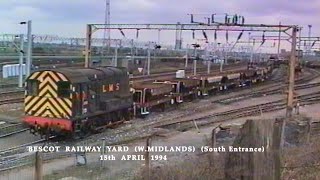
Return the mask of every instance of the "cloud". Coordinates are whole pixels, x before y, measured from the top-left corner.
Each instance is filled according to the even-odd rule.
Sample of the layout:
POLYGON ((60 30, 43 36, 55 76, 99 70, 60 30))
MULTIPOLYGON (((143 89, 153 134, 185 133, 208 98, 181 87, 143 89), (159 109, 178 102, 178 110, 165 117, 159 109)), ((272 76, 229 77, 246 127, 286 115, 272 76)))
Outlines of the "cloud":
POLYGON ((156 7, 157 3, 154 2, 156 1, 144 0, 129 0, 113 1, 111 0, 110 4, 111 6, 114 5, 116 10, 123 11, 132 11, 137 12, 139 11, 144 12, 148 12, 152 10, 152 9, 156 7))

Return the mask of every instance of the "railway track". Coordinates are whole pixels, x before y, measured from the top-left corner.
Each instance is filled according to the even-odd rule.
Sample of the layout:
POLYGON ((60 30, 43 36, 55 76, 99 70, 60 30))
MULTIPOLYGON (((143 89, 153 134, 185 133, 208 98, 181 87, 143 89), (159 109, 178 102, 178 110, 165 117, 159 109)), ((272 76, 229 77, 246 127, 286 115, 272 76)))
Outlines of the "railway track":
POLYGON ((14 99, 10 99, 0 100, 0 105, 3 105, 15 103, 19 103, 23 102, 23 98, 12 98, 14 99))
POLYGON ((22 92, 25 92, 22 90, 16 90, 12 91, 0 92, 0 97, 4 96, 8 96, 21 95, 22 92))
MULTIPOLYGON (((285 86, 278 86, 278 87, 265 90, 263 90, 255 91, 249 94, 237 95, 232 96, 227 98, 224 98, 214 101, 211 102, 214 103, 228 104, 240 101, 245 99, 258 97, 270 95, 281 94, 285 93, 285 89, 284 91, 285 86)), ((297 85, 295 86, 295 90, 299 90, 311 88, 318 87, 320 86, 320 83, 314 83, 310 84, 303 84, 297 85)))
POLYGON ((0 92, 0 105, 15 103, 23 102, 23 92, 25 91, 19 90, 14 90, 12 91, 0 92))
MULTIPOLYGON (((244 93, 241 95, 238 94, 227 98, 224 98, 212 101, 212 103, 218 103, 227 104, 238 101, 248 98, 253 97, 257 97, 261 96, 270 95, 274 94, 283 93, 283 90, 280 86, 279 88, 279 84, 274 84, 276 85, 272 85, 272 87, 277 87, 272 89, 268 88, 268 90, 264 90, 267 88, 265 88, 262 90, 249 93, 244 93)), ((315 83, 311 84, 306 84, 296 85, 295 89, 297 90, 299 89, 303 89, 315 87, 320 86, 320 83, 315 83)), ((2 137, 0 133, 0 138, 3 137, 5 137, 14 134, 15 134, 26 131, 25 130, 25 129, 21 127, 14 131, 8 131, 5 133, 4 134, 2 137)), ((20 102, 20 99, 15 99, 5 100, 5 103, 9 102, 11 103, 20 102)), ((18 91, 14 91, 11 93, 18 93, 18 91)), ((8 93, 1 93, 4 94, 10 94, 10 92, 6 92, 8 93)), ((300 82, 304 82, 305 81, 297 80, 300 82)), ((312 80, 309 78, 308 77, 307 80, 312 80)), ((181 116, 179 117, 175 117, 177 118, 181 118, 181 116)), ((302 79, 306 79, 306 78, 302 78, 302 79)), ((1 102, 0 100, 0 104, 1 106, 1 102)))
POLYGON ((7 126, 1 127, 0 128, 0 138, 2 138, 12 135, 27 131, 29 129, 25 127, 24 127, 22 123, 18 123, 16 124, 12 124, 7 126))
MULTIPOLYGON (((274 80, 273 81, 277 83, 275 83, 270 86, 264 87, 262 85, 263 89, 255 90, 251 92, 238 94, 224 98, 225 97, 215 100, 213 103, 229 104, 232 103, 249 98, 270 95, 285 93, 285 90, 287 86, 287 84, 279 83, 282 80, 278 78, 274 80)), ((295 82, 295 90, 299 90, 304 89, 316 87, 320 86, 320 83, 314 83, 308 84, 308 82, 309 82, 320 76, 320 72, 312 69, 308 69, 311 73, 311 75, 297 79, 295 82)))
MULTIPOLYGON (((216 123, 220 123, 240 118, 258 115, 262 113, 271 112, 284 109, 286 108, 286 104, 285 100, 278 100, 270 102, 254 105, 218 113, 214 113, 195 118, 173 120, 169 120, 162 122, 149 123, 149 124, 131 129, 131 131, 139 131, 140 137, 138 138, 142 138, 151 134, 154 134, 155 130, 160 128, 163 129, 173 129, 183 131, 187 129, 194 128, 194 122, 196 122, 197 126, 204 126, 210 124, 216 123), (153 129, 153 132, 150 131, 148 135, 144 135, 144 128, 153 129)), ((26 152, 26 146, 42 143, 44 142, 44 140, 40 140, 35 142, 30 143, 14 148, 1 152, 0 153, 0 172, 3 171, 8 170, 27 165, 32 164, 34 160, 34 154, 26 152)), ((299 96, 302 105, 316 104, 320 102, 320 92, 311 93, 299 96)), ((67 152, 60 152, 58 153, 44 153, 43 158, 45 161, 59 158, 68 157, 74 154, 73 153, 67 152)), ((85 144, 89 144, 87 140, 82 141, 84 140, 69 144, 70 146, 75 145, 85 144)), ((127 129, 122 130, 117 132, 117 136, 121 136, 129 133, 127 129)), ((124 143, 125 139, 119 142, 110 142, 106 144, 109 145, 124 143)), ((96 138, 100 138, 102 136, 98 136, 94 138, 91 137, 91 142, 98 143, 96 138)))
POLYGON ((2 89, 7 88, 13 88, 18 86, 18 84, 14 83, 10 83, 12 84, 0 84, 0 88, 2 89))
MULTIPOLYGON (((231 110, 218 113, 215 113, 203 116, 197 118, 193 118, 187 119, 168 122, 161 122, 154 124, 155 128, 168 128, 172 127, 177 128, 176 124, 178 124, 178 128, 184 128, 179 130, 185 130, 185 128, 195 127, 192 123, 190 127, 190 122, 196 122, 198 126, 202 126, 207 125, 213 123, 219 123, 230 120, 246 117, 253 116, 268 112, 271 112, 284 109, 286 108, 286 100, 277 100, 271 102, 254 105, 236 109, 231 110)), ((311 93, 299 96, 298 97, 300 100, 301 105, 308 105, 318 103, 320 102, 320 92, 311 93)))
MULTIPOLYGON (((140 126, 132 127, 128 127, 123 129, 117 130, 115 135, 113 132, 109 132, 97 135, 94 135, 87 140, 78 141, 68 145, 77 145, 95 143, 97 144, 97 140, 103 137, 119 137, 124 136, 131 132, 137 132, 139 135, 139 139, 150 135, 151 131, 155 132, 155 128, 169 128, 177 124, 181 124, 185 123, 192 127, 191 122, 197 122, 198 126, 226 121, 237 118, 241 117, 245 117, 249 116, 256 115, 262 112, 269 112, 284 109, 286 104, 284 100, 279 100, 273 102, 250 106, 243 108, 232 110, 219 113, 215 113, 208 115, 196 118, 190 119, 179 118, 178 122, 171 119, 165 121, 159 122, 144 123, 144 125, 140 126), (147 129, 151 129, 150 133, 147 129)), ((26 146, 31 145, 37 144, 45 142, 43 139, 39 141, 30 143, 4 151, 0 152, 0 171, 2 171, 19 167, 33 163, 33 154, 29 153, 26 153, 26 146)), ((312 93, 305 95, 300 96, 302 105, 308 104, 319 103, 320 101, 320 93, 312 93)), ((70 156, 70 153, 44 153, 44 160, 56 159, 57 158, 70 156)), ((127 141, 123 139, 116 142, 111 141, 107 143, 107 145, 118 144, 127 141)), ((306 87, 311 87, 314 85, 306 85, 306 87)), ((131 138, 138 138, 138 135, 135 137, 131 138)))
MULTIPOLYGON (((270 95, 274 94, 283 93, 283 90, 280 86, 279 88, 279 84, 276 84, 272 86, 277 88, 275 88, 266 90, 264 89, 262 90, 249 93, 243 93, 243 95, 241 95, 237 94, 237 95, 226 98, 219 99, 214 101, 211 102, 213 103, 218 103, 227 104, 238 101, 248 98, 253 97, 257 97, 261 96, 270 95)), ((9 131, 5 131, 7 132, 2 134, 5 134, 1 136, 1 132, 0 134, 0 138, 3 137, 10 136, 8 135, 16 134, 22 132, 24 132, 26 129, 18 125, 16 126, 18 127, 14 132, 13 130, 9 131)), ((299 89, 303 89, 315 87, 320 86, 320 83, 315 83, 311 84, 306 84, 296 85, 295 89, 297 90, 299 89)), ((14 103, 22 101, 22 99, 18 98, 14 99, 4 100, 4 103, 14 103)), ((6 94, 17 93, 20 91, 12 91, 14 92, 9 92, 3 93, 1 94, 6 94)), ((298 82, 304 82, 303 79, 312 80, 309 78, 303 78, 297 81, 298 82)), ((0 101, 0 106, 2 102, 3 101, 0 101)), ((177 117, 180 118, 182 117, 177 117)))

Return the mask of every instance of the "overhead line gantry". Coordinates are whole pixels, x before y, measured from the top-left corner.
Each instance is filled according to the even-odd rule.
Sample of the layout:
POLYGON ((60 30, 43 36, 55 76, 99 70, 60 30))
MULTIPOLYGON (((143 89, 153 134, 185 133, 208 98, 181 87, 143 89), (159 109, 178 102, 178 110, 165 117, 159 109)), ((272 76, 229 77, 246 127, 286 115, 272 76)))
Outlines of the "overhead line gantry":
MULTIPOLYGON (((283 33, 287 35, 292 39, 291 46, 291 54, 289 66, 289 84, 288 88, 287 109, 287 116, 291 116, 293 108, 294 84, 294 72, 296 60, 297 31, 300 27, 296 25, 286 25, 278 24, 280 25, 257 24, 227 24, 223 23, 203 24, 183 24, 177 23, 179 24, 108 24, 107 29, 111 30, 119 30, 123 36, 124 34, 123 30, 133 30, 137 31, 137 37, 140 30, 154 30, 163 31, 167 30, 169 31, 173 30, 178 31, 208 31, 236 31, 243 32, 247 31, 270 32, 278 32, 283 33), (289 30, 293 30, 290 33, 289 30)), ((97 31, 106 29, 106 24, 87 24, 86 40, 85 59, 85 67, 91 67, 91 62, 90 58, 91 54, 91 47, 92 37, 93 33, 97 31)))

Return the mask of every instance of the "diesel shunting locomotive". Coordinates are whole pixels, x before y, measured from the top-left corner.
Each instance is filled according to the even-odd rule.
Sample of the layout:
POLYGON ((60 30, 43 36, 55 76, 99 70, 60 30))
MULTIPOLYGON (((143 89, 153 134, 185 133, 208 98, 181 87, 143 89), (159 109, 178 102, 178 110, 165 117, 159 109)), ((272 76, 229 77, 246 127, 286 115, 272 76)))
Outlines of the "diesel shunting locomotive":
POLYGON ((110 124, 120 120, 129 120, 130 110, 132 103, 132 95, 130 94, 129 77, 125 68, 105 67, 97 68, 65 68, 50 70, 44 70, 33 72, 26 80, 25 103, 25 115, 24 122, 29 125, 30 129, 34 134, 36 132, 42 135, 55 134, 65 134, 82 135, 91 131, 102 125, 110 124))

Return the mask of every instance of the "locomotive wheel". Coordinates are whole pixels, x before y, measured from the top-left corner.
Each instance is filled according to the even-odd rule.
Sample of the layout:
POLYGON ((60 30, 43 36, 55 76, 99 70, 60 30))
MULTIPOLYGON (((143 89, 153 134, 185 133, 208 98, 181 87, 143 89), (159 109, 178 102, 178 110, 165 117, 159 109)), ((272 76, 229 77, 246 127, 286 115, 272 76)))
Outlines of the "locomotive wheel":
POLYGON ((86 136, 85 135, 83 127, 82 127, 76 131, 73 132, 72 137, 74 139, 82 139, 86 136))
POLYGON ((72 138, 75 139, 82 139, 86 137, 86 134, 84 132, 80 131, 78 132, 74 132, 72 138))
POLYGON ((130 112, 127 110, 125 110, 125 112, 124 110, 122 114, 124 115, 122 115, 124 120, 124 121, 128 121, 132 119, 132 115, 131 112, 130 112))
POLYGON ((36 130, 34 128, 30 128, 29 130, 31 134, 32 133, 34 136, 36 134, 36 130))
POLYGON ((93 133, 96 133, 97 132, 96 128, 97 130, 97 126, 95 121, 93 121, 89 124, 88 128, 89 126, 89 131, 93 133))

